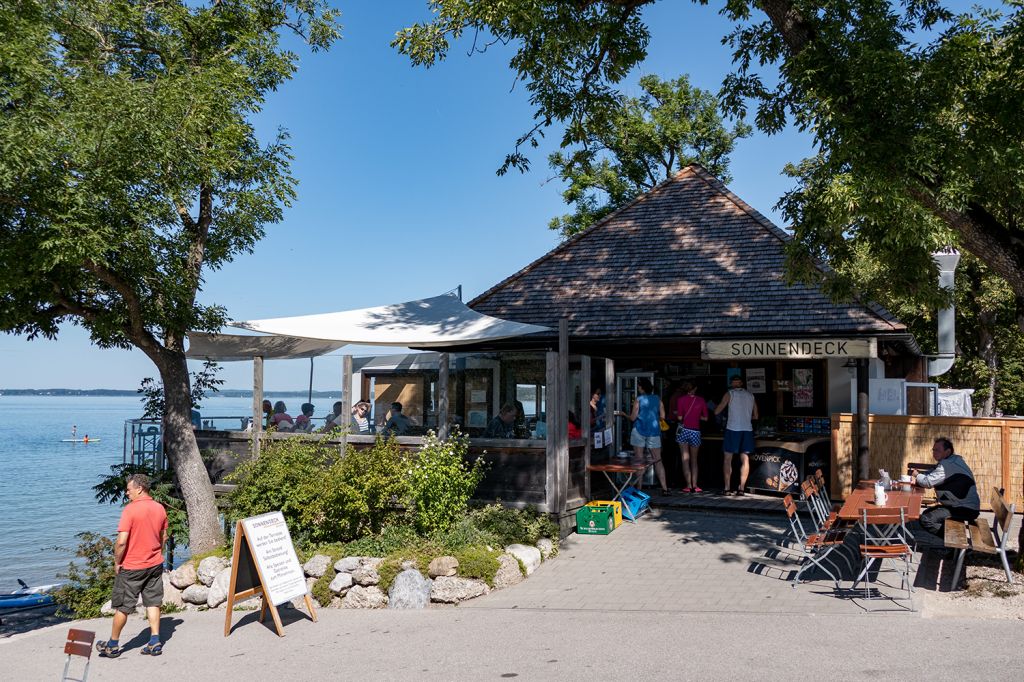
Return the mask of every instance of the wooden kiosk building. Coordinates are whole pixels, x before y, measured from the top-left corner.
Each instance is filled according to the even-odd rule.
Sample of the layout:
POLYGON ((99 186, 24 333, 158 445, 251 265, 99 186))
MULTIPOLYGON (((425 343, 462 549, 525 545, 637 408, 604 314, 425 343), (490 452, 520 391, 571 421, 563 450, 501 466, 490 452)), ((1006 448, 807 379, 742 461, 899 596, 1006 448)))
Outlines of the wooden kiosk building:
MULTIPOLYGON (((361 397, 374 399, 378 412, 392 400, 400 399, 415 422, 445 434, 452 423, 471 436, 471 452, 492 462, 478 496, 515 505, 531 504, 564 520, 591 497, 588 464, 628 448, 629 424, 613 416, 614 409, 629 410, 639 377, 649 377, 666 404, 681 380, 692 380, 703 398, 720 401, 732 374, 743 374, 759 405, 758 448, 788 450, 828 463, 830 414, 856 411, 856 376, 925 382, 926 361, 906 327, 885 310, 871 303, 835 304, 816 287, 784 282, 784 252, 788 236, 700 167, 691 166, 468 302, 473 312, 533 327, 531 333, 475 342, 420 346, 435 353, 407 362, 362 367, 361 397), (485 439, 486 427, 504 404, 519 401, 523 414, 517 425, 521 439, 485 439), (613 442, 596 449, 591 425, 612 427, 613 442), (589 398, 598 387, 604 392, 603 415, 592 414, 589 398), (580 437, 569 439, 569 412, 580 421, 580 437)), ((721 486, 719 427, 710 423, 702 449, 701 486, 721 486)), ((666 436, 663 454, 671 485, 678 485, 674 438, 666 436)), ((351 385, 351 359, 345 359, 344 389, 351 385)), ((413 448, 420 439, 412 436, 400 440, 413 448)), ((353 436, 346 440, 355 445, 372 438, 353 436)))

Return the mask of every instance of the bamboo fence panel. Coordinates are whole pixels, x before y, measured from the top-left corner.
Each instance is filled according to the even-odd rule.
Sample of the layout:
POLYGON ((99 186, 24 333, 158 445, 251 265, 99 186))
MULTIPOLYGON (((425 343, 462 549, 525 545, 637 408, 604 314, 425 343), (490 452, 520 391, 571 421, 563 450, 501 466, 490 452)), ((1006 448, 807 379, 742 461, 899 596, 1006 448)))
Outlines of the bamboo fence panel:
MULTIPOLYGON (((983 508, 987 509, 991 488, 1006 488, 1006 500, 1021 509, 1024 502, 1024 420, 978 418, 869 415, 869 445, 872 476, 882 467, 895 477, 904 473, 910 462, 932 462, 931 449, 935 438, 945 436, 953 441, 956 452, 964 457, 974 473, 983 508)), ((835 491, 844 496, 853 486, 852 449, 854 422, 852 414, 837 414, 832 417, 833 437, 832 484, 835 491)))

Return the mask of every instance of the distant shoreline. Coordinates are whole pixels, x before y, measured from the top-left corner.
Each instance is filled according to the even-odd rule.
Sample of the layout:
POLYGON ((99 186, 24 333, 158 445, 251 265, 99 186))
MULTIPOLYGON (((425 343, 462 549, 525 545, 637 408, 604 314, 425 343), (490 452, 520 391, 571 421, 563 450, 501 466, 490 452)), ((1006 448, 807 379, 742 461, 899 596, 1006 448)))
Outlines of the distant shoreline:
MULTIPOLYGON (((141 397, 140 393, 135 390, 107 389, 69 389, 63 388, 41 389, 14 389, 2 388, 0 392, 0 396, 63 396, 86 397, 141 397)), ((207 398, 215 397, 242 398, 252 397, 252 390, 236 389, 223 389, 215 393, 207 394, 207 398)), ((297 391, 269 391, 270 395, 285 397, 305 397, 309 395, 309 391, 299 390, 297 391)), ((323 398, 340 397, 340 391, 313 391, 312 396, 316 398, 323 398)))

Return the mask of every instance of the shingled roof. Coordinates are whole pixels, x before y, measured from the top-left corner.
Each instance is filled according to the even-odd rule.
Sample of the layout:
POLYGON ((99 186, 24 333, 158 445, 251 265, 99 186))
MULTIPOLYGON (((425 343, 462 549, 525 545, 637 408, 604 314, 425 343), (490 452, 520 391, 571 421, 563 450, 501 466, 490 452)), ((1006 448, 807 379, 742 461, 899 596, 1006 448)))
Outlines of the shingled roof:
POLYGON ((790 238, 701 167, 694 164, 473 299, 468 305, 481 313, 520 322, 556 327, 559 317, 568 317, 570 335, 579 338, 650 338, 784 335, 906 334, 906 327, 878 305, 857 303, 835 304, 816 287, 784 283, 784 243, 790 238))

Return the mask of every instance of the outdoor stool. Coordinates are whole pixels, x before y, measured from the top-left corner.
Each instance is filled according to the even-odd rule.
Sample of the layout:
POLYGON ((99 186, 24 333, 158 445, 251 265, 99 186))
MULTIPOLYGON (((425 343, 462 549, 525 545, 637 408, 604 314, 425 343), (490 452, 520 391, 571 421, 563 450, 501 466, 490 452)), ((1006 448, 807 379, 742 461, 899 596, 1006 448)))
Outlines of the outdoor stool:
POLYGON ((61 682, 86 682, 88 674, 95 636, 94 632, 73 628, 69 630, 64 650, 67 657, 61 682), (81 678, 73 678, 68 676, 73 656, 81 656, 85 658, 85 667, 81 678))

